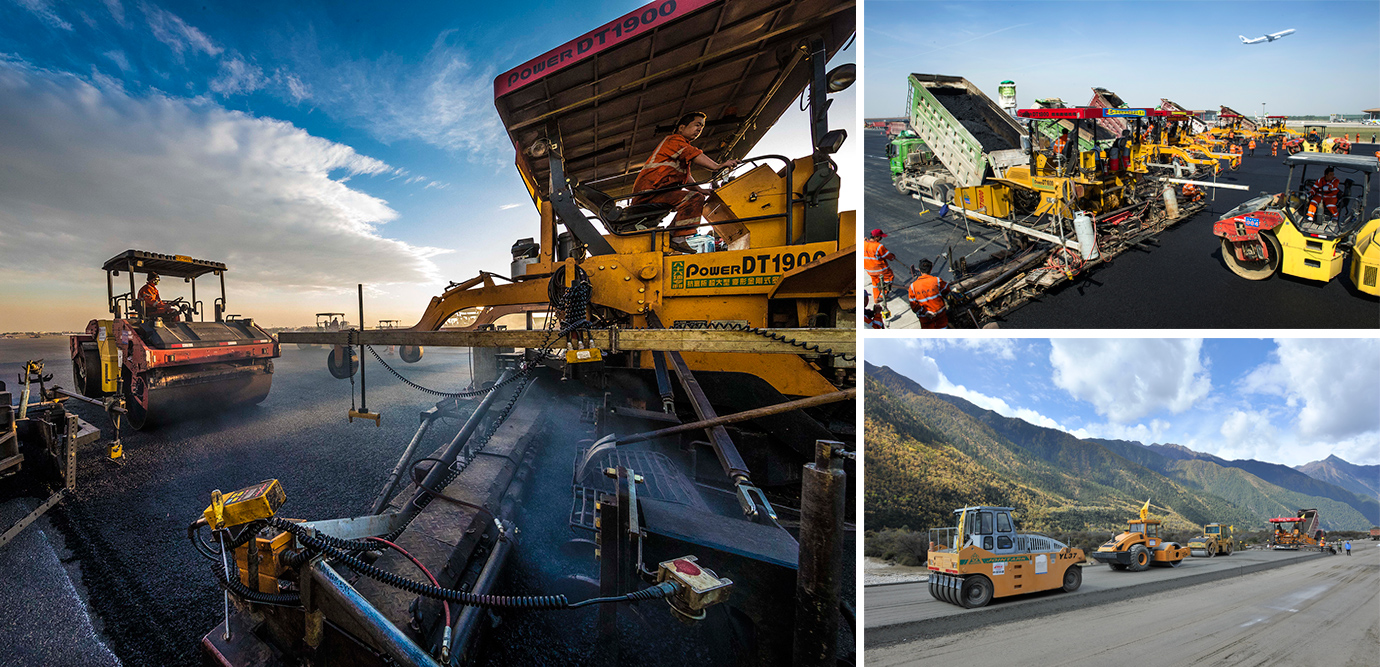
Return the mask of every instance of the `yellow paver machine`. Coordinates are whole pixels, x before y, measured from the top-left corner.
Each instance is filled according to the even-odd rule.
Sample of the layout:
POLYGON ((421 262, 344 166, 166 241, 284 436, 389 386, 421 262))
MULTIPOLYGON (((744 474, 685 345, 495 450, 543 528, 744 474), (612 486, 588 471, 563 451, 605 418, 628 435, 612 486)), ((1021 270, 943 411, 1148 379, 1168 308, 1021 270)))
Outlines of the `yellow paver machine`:
POLYGON ((413 386, 439 397, 365 516, 298 523, 266 514, 237 527, 200 518, 191 530, 209 554, 221 535, 239 563, 267 565, 222 577, 236 602, 225 623, 204 637, 205 654, 232 666, 255 664, 271 653, 292 664, 467 664, 490 647, 524 664, 626 664, 618 655, 696 655, 709 664, 833 664, 849 652, 836 642, 852 607, 842 605, 841 543, 853 516, 851 484, 855 375, 854 214, 839 211, 836 154, 847 132, 829 127, 829 96, 853 83, 853 65, 825 65, 854 35, 854 3, 825 0, 767 3, 732 0, 657 0, 527 61, 494 79, 495 102, 533 206, 534 230, 514 244, 512 266, 449 285, 410 328, 283 333, 280 340, 355 348, 359 365, 331 362, 341 378, 359 375, 362 413, 365 373, 381 366, 404 379, 373 347, 390 345, 471 347, 473 374, 457 373, 460 390, 413 386), (718 162, 741 160, 734 173, 695 173, 681 188, 708 188, 703 221, 683 244, 669 206, 633 200, 636 175, 684 114, 706 113, 705 131, 692 143, 718 162), (809 130, 794 137, 795 155, 753 154, 753 147, 801 99, 809 130), (431 455, 412 461, 428 430, 465 423, 431 455), (385 553, 365 567, 357 555, 373 548, 385 553))

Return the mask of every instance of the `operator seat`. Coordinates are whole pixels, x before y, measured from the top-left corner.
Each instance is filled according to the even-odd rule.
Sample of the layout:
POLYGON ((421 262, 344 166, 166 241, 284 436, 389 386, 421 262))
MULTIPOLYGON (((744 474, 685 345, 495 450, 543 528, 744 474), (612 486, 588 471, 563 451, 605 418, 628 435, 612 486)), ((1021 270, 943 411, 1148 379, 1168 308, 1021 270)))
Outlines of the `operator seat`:
POLYGON ((665 215, 673 210, 673 206, 665 203, 630 204, 625 207, 617 207, 613 197, 586 184, 578 184, 575 188, 575 195, 589 206, 611 231, 618 233, 625 233, 653 228, 657 226, 665 215))

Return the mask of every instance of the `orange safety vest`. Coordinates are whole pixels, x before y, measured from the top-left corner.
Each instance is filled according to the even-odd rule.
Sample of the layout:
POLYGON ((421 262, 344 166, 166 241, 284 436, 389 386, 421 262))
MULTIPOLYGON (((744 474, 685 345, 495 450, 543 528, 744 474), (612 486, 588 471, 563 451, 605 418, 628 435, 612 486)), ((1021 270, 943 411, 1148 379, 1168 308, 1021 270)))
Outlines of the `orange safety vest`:
POLYGON ((138 298, 146 303, 150 305, 157 305, 161 303, 158 289, 151 283, 146 283, 138 292, 138 298))
POLYGON ((1053 143, 1053 152, 1057 155, 1062 155, 1067 145, 1068 141, 1066 135, 1062 135, 1053 143))
POLYGON ((897 259, 879 240, 867 239, 864 243, 864 270, 875 280, 890 273, 888 261, 897 259))
POLYGON ((1256 148, 1256 143, 1254 139, 1251 139, 1249 143, 1249 148, 1253 150, 1256 148))
POLYGON ((919 316, 923 324, 938 324, 940 325, 924 328, 947 328, 947 319, 946 315, 947 305, 943 300, 942 293, 948 286, 946 282, 935 276, 927 274, 922 274, 911 283, 908 290, 911 309, 919 316), (938 321, 943 318, 942 324, 938 321))
POLYGON ((1341 191, 1340 183, 1335 176, 1328 179, 1320 179, 1314 183, 1310 191, 1310 200, 1321 200, 1328 205, 1334 207, 1341 191))
MULTIPOLYGON (((652 155, 639 171, 633 186, 633 193, 669 187, 691 182, 690 168, 692 161, 704 152, 691 145, 683 135, 671 134, 661 141, 652 155)), ((633 203, 663 202, 675 204, 686 195, 682 192, 674 191, 634 198, 633 203)))
POLYGON ((876 313, 875 309, 864 309, 864 318, 866 327, 872 329, 884 329, 885 327, 884 323, 880 315, 876 313))

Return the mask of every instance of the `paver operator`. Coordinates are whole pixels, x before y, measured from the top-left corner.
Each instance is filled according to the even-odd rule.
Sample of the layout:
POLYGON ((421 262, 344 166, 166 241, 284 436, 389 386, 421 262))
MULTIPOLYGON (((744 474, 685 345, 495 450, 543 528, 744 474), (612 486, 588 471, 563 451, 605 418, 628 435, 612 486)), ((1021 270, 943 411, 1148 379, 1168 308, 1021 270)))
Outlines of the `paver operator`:
POLYGON ((897 257, 881 243, 881 239, 887 236, 881 229, 872 229, 870 236, 864 243, 864 268, 872 282, 873 301, 878 312, 884 317, 889 317, 889 312, 886 305, 886 296, 895 277, 889 265, 889 261, 899 261, 897 257))
MULTIPOLYGON (((678 121, 674 132, 662 140, 639 172, 633 187, 633 193, 672 187, 692 182, 691 167, 697 165, 713 171, 736 166, 740 161, 732 159, 719 163, 710 158, 701 150, 692 146, 690 142, 698 138, 704 129, 707 116, 702 111, 684 114, 678 121)), ((700 220, 707 196, 706 192, 698 188, 690 188, 633 197, 631 204, 661 203, 673 205, 676 212, 672 225, 678 227, 681 223, 700 220)), ((683 238, 696 233, 696 227, 687 224, 673 232, 671 244, 679 251, 692 252, 683 238)))

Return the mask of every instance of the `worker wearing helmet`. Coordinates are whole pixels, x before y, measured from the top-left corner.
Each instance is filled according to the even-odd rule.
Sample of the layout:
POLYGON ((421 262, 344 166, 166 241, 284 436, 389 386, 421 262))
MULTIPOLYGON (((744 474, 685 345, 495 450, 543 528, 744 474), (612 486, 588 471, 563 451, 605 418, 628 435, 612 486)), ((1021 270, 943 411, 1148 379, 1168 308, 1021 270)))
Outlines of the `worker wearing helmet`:
POLYGON ((1189 183, 1184 185, 1182 191, 1182 195, 1187 201, 1194 202, 1201 200, 1204 197, 1202 191, 1193 184, 1189 183))
MULTIPOLYGON (((672 134, 662 140, 638 173, 633 186, 634 193, 673 187, 693 182, 690 167, 697 165, 713 171, 735 166, 740 162, 732 159, 719 163, 710 158, 701 150, 692 146, 690 142, 698 138, 704 129, 707 116, 701 112, 692 112, 680 117, 672 134)), ((678 228, 673 232, 672 246, 683 252, 693 252, 681 237, 695 235, 696 229, 692 222, 700 220, 707 193, 699 188, 689 188, 633 197, 631 204, 663 203, 672 205, 676 213, 671 226, 678 228)))
POLYGON ((947 282, 929 273, 933 270, 933 264, 928 258, 919 262, 916 268, 919 274, 911 283, 908 289, 910 307, 920 320, 922 329, 948 329, 947 306, 942 294, 950 288, 947 282))
POLYGON ((1254 157, 1256 146, 1256 142, 1253 136, 1249 141, 1248 145, 1250 152, 1250 156, 1254 157))
POLYGON ((1314 182, 1309 191, 1308 221, 1313 221, 1319 205, 1324 207, 1328 216, 1334 220, 1337 215, 1337 200, 1341 192, 1341 186, 1334 174, 1334 168, 1329 166, 1325 169, 1323 177, 1314 182))
POLYGON ((143 306, 144 316, 151 319, 167 316, 176 312, 174 307, 161 300, 157 286, 160 279, 159 275, 153 272, 148 272, 146 282, 138 292, 137 296, 143 306))
POLYGON ((887 236, 881 229, 873 229, 870 234, 870 238, 864 241, 864 268, 872 282, 872 297, 878 310, 884 317, 890 315, 886 307, 886 295, 895 277, 889 265, 890 261, 899 259, 881 243, 881 239, 887 236))

